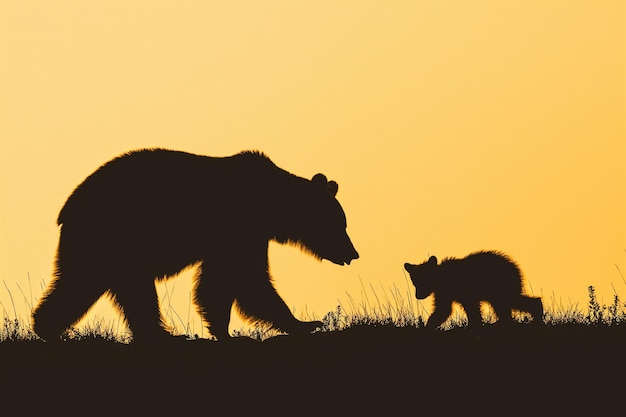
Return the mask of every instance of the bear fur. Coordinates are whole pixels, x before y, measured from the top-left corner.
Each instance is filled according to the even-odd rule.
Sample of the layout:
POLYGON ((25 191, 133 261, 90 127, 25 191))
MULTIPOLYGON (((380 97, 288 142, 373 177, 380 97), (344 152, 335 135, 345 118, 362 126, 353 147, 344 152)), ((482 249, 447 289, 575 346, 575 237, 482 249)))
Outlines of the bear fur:
POLYGON ((57 340, 64 331, 83 317, 91 306, 104 294, 108 295, 123 314, 135 340, 153 340, 167 334, 159 308, 155 281, 172 277, 189 265, 200 264, 194 286, 194 301, 211 334, 219 339, 227 338, 232 304, 247 320, 270 323, 276 329, 290 333, 312 332, 322 323, 298 321, 273 287, 268 266, 268 244, 270 240, 297 246, 318 259, 326 259, 340 265, 348 264, 359 256, 346 232, 346 219, 343 209, 335 197, 338 185, 319 173, 309 180, 294 175, 278 167, 261 152, 247 151, 228 157, 211 157, 163 149, 145 149, 126 153, 101 166, 72 192, 58 216, 60 233, 54 277, 33 314, 33 329, 43 340, 57 340))
POLYGON ((511 309, 532 313, 534 323, 541 323, 543 319, 543 306, 540 298, 523 295, 523 277, 518 265, 505 254, 495 251, 482 251, 473 253, 462 259, 446 258, 439 265, 436 256, 431 256, 428 261, 418 265, 405 263, 404 268, 409 273, 416 290, 416 299, 423 299, 434 293, 433 311, 426 325, 427 328, 436 328, 445 323, 452 313, 452 303, 456 302, 462 305, 467 315, 468 325, 482 322, 480 302, 489 302, 500 320, 512 321, 511 309))

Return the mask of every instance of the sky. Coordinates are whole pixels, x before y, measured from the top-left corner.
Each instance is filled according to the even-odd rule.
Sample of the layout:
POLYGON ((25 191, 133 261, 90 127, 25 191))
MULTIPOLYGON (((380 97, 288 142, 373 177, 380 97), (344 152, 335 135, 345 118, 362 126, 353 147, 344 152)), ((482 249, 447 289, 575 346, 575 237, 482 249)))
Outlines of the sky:
MULTIPOLYGON (((405 262, 422 263, 431 255, 460 258, 476 250, 492 249, 507 252, 525 272, 527 293, 542 296, 547 309, 587 308, 587 286, 594 285, 601 300, 609 304, 616 293, 626 300, 626 4, 621 1, 356 1, 74 1, 0 1, 0 280, 2 316, 26 319, 51 276, 59 233, 55 218, 71 191, 101 164, 129 149, 162 147, 213 156, 226 156, 248 149, 263 150, 278 166, 307 179, 320 172, 339 183, 338 199, 346 212, 350 237, 362 257, 347 267, 320 262, 292 247, 270 245, 270 266, 278 291, 296 314, 319 318, 339 305, 374 305, 387 299, 400 304, 411 301, 413 290, 402 267, 405 262)), ((198 334, 202 328, 190 305, 191 271, 159 288, 162 304, 173 324, 189 323, 198 334)), ((107 301, 101 300, 86 320, 99 315, 116 321, 107 301)))

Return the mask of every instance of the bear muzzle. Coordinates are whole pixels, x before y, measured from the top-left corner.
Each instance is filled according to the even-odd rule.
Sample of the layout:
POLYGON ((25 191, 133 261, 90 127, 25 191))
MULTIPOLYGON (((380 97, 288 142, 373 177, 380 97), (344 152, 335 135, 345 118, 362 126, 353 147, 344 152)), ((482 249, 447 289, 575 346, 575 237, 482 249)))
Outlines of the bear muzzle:
POLYGON ((352 247, 351 253, 341 257, 326 257, 326 259, 336 264, 341 266, 346 265, 350 265, 351 261, 352 261, 359 258, 359 255, 357 251, 353 248, 352 247))

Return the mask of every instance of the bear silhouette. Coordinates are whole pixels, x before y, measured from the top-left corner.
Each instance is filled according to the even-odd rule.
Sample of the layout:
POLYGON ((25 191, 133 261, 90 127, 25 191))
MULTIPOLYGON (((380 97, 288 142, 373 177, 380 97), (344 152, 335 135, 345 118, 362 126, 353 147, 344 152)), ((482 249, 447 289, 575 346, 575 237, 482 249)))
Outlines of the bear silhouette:
POLYGON ((346 219, 343 209, 335 197, 339 185, 318 173, 310 180, 296 176, 278 167, 265 155, 256 151, 247 151, 227 157, 212 157, 164 149, 145 149, 126 153, 103 165, 81 183, 68 198, 58 217, 60 232, 54 277, 33 314, 33 330, 44 340, 57 340, 64 331, 83 317, 91 306, 104 294, 108 295, 125 318, 135 341, 159 339, 168 334, 159 309, 155 280, 165 280, 190 265, 200 265, 194 283, 194 301, 211 334, 219 340, 227 338, 231 308, 234 304, 243 317, 252 322, 265 322, 286 333, 310 333, 322 324, 318 321, 306 322, 296 319, 273 286, 268 266, 268 241, 296 246, 320 260, 325 259, 339 265, 348 264, 359 257, 346 231, 346 219))
POLYGON ((436 256, 431 256, 428 261, 418 265, 405 263, 404 268, 409 273, 416 290, 416 299, 423 299, 434 293, 434 309, 426 324, 426 328, 436 328, 443 324, 452 314, 452 303, 456 302, 462 305, 467 315, 468 325, 482 323, 480 303, 484 301, 489 303, 500 320, 514 321, 511 313, 513 309, 530 313, 535 323, 541 323, 543 319, 543 306, 540 298, 523 295, 523 278, 518 265, 506 255, 495 251, 482 251, 473 253, 462 259, 446 258, 439 265, 436 256))

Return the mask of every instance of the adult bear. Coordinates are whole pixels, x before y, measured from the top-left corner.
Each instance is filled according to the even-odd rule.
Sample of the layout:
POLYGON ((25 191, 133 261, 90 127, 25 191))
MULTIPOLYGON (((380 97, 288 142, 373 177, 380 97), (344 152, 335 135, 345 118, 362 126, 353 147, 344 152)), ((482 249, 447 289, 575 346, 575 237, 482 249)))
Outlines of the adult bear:
POLYGON ((346 217, 336 197, 338 185, 319 173, 309 180, 296 176, 278 167, 261 152, 247 151, 228 157, 211 157, 163 149, 146 149, 129 152, 104 164, 75 189, 60 212, 57 223, 61 226, 54 278, 33 314, 33 330, 44 340, 57 340, 64 331, 83 317, 91 306, 104 294, 108 294, 125 317, 135 341, 153 341, 167 334, 159 308, 155 280, 167 279, 191 264, 201 263, 194 287, 194 300, 212 335, 222 340, 227 337, 232 304, 247 320, 271 323, 274 328, 291 333, 309 333, 321 325, 319 321, 305 322, 296 319, 274 288, 269 274, 267 253, 269 240, 296 245, 319 259, 326 259, 340 265, 348 264, 359 256, 346 232, 346 217))

